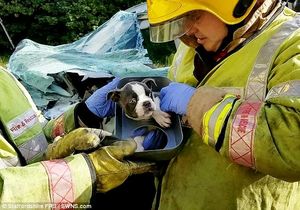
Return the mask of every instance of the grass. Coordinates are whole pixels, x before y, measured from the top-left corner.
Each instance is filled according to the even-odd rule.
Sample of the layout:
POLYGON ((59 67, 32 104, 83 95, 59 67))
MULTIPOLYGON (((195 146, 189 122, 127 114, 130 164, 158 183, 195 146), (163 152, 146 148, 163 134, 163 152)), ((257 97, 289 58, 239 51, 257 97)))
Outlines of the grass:
POLYGON ((9 59, 8 55, 0 55, 0 66, 6 67, 7 64, 9 59))

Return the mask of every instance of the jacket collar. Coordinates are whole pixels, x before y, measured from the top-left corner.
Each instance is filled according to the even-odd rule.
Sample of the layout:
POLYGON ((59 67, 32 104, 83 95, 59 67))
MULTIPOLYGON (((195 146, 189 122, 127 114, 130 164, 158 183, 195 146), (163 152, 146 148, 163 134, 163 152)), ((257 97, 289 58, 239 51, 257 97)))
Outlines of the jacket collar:
POLYGON ((274 16, 277 11, 282 5, 280 0, 265 0, 255 11, 252 15, 247 18, 244 25, 239 28, 233 33, 233 36, 232 41, 223 49, 227 52, 229 52, 233 50, 239 45, 245 41, 248 38, 257 32, 261 30, 264 26, 268 24, 269 22, 274 16))

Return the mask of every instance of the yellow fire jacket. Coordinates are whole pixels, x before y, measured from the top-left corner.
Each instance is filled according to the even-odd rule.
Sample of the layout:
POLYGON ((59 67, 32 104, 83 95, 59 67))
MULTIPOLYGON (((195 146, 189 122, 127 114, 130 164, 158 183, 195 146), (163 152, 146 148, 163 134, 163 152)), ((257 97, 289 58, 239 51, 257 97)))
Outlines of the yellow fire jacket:
POLYGON ((71 109, 56 120, 52 121, 46 127, 48 131, 43 132, 43 118, 37 110, 30 97, 27 92, 14 76, 4 69, 0 67, 0 123, 1 128, 0 141, 0 209, 45 209, 74 207, 87 207, 92 194, 92 184, 94 181, 94 174, 84 156, 79 154, 64 159, 48 161, 41 161, 44 152, 48 144, 44 133, 46 133, 48 140, 60 133, 66 133, 75 128, 73 110, 71 109), (25 166, 20 166, 28 163, 32 163, 25 166))
MULTIPOLYGON (((178 156, 171 161, 163 179, 159 208, 163 210, 224 209, 300 209, 300 161, 300 40, 299 17, 295 17, 295 13, 286 8, 270 24, 253 39, 240 49, 228 57, 215 67, 203 80, 200 85, 206 85, 223 88, 229 92, 241 95, 233 106, 226 124, 223 145, 218 153, 214 148, 213 141, 208 145, 203 142, 203 138, 194 132, 178 156)), ((189 104, 196 107, 199 100, 206 100, 197 94, 189 104)), ((217 121, 211 120, 207 127, 212 130, 217 121)), ((199 122, 191 125, 196 131, 202 121, 199 116, 199 122)))

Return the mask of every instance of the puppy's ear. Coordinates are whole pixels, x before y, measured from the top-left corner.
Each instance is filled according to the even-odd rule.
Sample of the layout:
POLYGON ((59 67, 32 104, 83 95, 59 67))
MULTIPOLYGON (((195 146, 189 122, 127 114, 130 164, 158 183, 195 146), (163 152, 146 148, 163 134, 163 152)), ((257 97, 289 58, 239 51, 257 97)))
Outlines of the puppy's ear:
POLYGON ((147 79, 142 80, 142 83, 146 84, 148 88, 149 87, 151 89, 154 87, 152 86, 157 86, 157 85, 154 79, 150 78, 145 78, 147 79))
POLYGON ((108 92, 107 96, 107 100, 110 99, 115 102, 118 102, 120 100, 120 96, 121 92, 120 90, 114 90, 109 92, 108 92))

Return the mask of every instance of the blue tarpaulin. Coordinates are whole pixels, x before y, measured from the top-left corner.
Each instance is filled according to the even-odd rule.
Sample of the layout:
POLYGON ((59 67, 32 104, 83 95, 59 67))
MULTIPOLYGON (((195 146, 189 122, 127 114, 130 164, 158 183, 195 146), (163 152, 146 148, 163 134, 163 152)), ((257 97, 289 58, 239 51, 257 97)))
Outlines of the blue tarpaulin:
POLYGON ((112 18, 92 32, 72 43, 56 46, 51 46, 40 44, 28 39, 22 40, 17 46, 9 61, 8 67, 11 72, 18 77, 27 88, 35 101, 39 107, 45 106, 49 100, 57 100, 61 97, 65 97, 74 99, 74 96, 55 84, 54 79, 52 75, 62 72, 74 72, 87 77, 95 77, 100 78, 118 76, 118 77, 135 76, 166 76, 167 72, 167 68, 152 68, 152 62, 147 56, 147 51, 143 46, 143 40, 139 26, 136 13, 119 11, 112 18))

